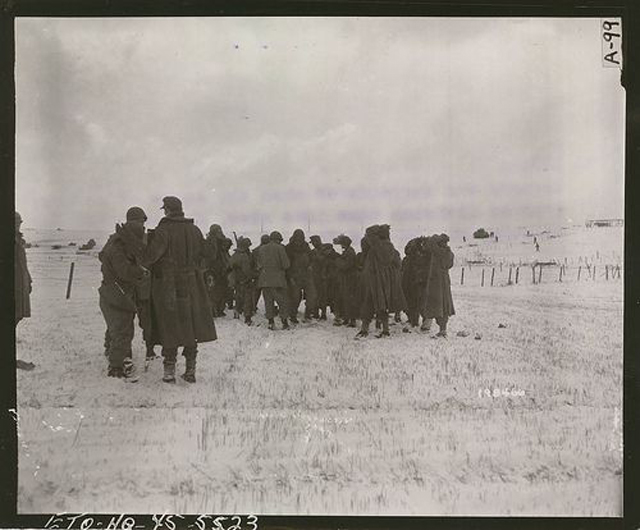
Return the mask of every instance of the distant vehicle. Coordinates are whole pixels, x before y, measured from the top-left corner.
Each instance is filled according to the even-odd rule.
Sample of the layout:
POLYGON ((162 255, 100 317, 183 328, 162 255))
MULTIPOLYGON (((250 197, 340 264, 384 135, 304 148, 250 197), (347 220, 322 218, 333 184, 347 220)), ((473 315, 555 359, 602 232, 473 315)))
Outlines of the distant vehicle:
POLYGON ((80 250, 84 251, 93 249, 96 245, 96 242, 92 237, 88 242, 82 245, 79 250, 80 250))
POLYGON ((624 219, 588 219, 585 224, 587 228, 600 227, 624 227, 624 219))
POLYGON ((491 236, 484 228, 480 228, 473 233, 473 237, 476 239, 483 239, 490 238, 491 236))

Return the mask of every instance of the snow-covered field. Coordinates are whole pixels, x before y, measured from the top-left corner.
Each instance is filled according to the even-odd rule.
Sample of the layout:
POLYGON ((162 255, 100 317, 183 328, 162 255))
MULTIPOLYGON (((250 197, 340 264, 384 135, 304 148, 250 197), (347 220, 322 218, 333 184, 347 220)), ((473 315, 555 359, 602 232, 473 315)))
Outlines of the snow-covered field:
MULTIPOLYGON (((52 242, 84 244, 88 235, 48 231, 25 231, 26 240, 41 246, 27 250, 34 283, 32 318, 18 325, 17 357, 37 364, 33 372, 18 371, 19 455, 19 512, 242 513, 269 514, 440 514, 585 515, 614 516, 622 514, 622 403, 623 281, 605 277, 605 266, 621 264, 622 230, 572 228, 538 235, 542 250, 533 253, 531 239, 523 234, 500 237, 500 242, 451 239, 457 262, 451 274, 457 314, 450 322, 450 339, 432 340, 424 333, 404 334, 396 323, 389 339, 352 340, 356 330, 332 327, 331 322, 304 324, 289 332, 267 330, 261 313, 256 321, 262 325, 249 328, 229 316, 216 320, 220 340, 200 346, 197 385, 161 383, 161 360, 142 373, 143 345, 138 329, 133 352, 142 374, 136 385, 107 378, 102 343, 105 327, 96 301, 100 275, 96 251, 79 255, 74 247, 51 250, 52 242), (556 268, 545 269, 542 284, 533 285, 529 263, 535 260, 565 262, 570 271, 560 284, 556 268), (459 281, 465 259, 487 262, 485 287, 480 287, 480 265, 466 271, 464 286, 459 281), (523 264, 519 285, 506 286, 509 264, 523 264), (599 268, 595 279, 575 275, 585 259, 599 268), (76 262, 71 300, 64 300, 70 261, 76 262), (494 287, 489 286, 491 268, 496 267, 494 287)), ((99 250, 105 234, 95 234, 99 250)))

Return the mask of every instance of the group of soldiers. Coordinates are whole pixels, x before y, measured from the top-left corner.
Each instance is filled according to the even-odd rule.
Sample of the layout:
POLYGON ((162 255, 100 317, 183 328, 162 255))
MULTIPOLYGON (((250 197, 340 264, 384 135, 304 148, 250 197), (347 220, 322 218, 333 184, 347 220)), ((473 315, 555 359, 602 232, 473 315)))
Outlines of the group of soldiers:
MULTIPOLYGON (((406 243, 404 260, 391 242, 389 224, 373 225, 367 228, 361 242, 361 252, 356 252, 348 235, 340 234, 327 244, 316 234, 307 241, 302 229, 295 230, 285 246, 282 234, 276 230, 264 236, 254 250, 248 237, 235 237, 236 249, 230 254, 233 243, 218 224, 213 224, 205 237, 191 218, 185 217, 181 199, 170 196, 163 199, 164 216, 155 229, 145 230, 147 216, 142 208, 134 206, 126 212, 126 222, 118 225, 99 254, 102 274, 99 304, 106 323, 105 354, 109 361, 108 376, 135 382, 139 377, 131 356, 135 316, 143 332, 147 363, 157 357, 153 347, 161 345, 164 369, 163 381, 175 384, 178 347, 185 358, 184 380, 195 384, 198 344, 218 339, 214 318, 225 316, 225 310, 233 310, 234 318, 242 318, 250 327, 257 311, 259 298, 263 297, 269 330, 276 329, 275 318, 279 317, 282 329, 290 329, 290 324, 297 324, 301 305, 304 300, 303 321, 326 320, 330 310, 334 326, 360 327, 355 339, 367 338, 371 323, 375 320, 378 338, 390 336, 389 321, 391 315, 400 323, 402 311, 409 317, 404 333, 417 329, 429 332, 433 318, 440 328, 434 338, 446 337, 448 317, 455 314, 451 292, 449 273, 454 257, 447 234, 417 237, 406 243)), ((23 249, 16 262, 16 279, 19 268, 27 270, 23 249)), ((18 294, 15 312, 29 310, 18 294)), ((25 293, 25 287, 16 280, 16 293, 25 293)))
POLYGON ((328 311, 332 313, 335 326, 357 327, 356 321, 361 320, 361 327, 355 338, 368 337, 370 325, 374 318, 380 330, 376 337, 389 337, 389 317, 392 312, 396 321, 401 321, 401 312, 408 314, 408 325, 402 330, 408 332, 419 326, 422 331, 430 330, 432 319, 436 319, 440 329, 436 337, 446 337, 447 319, 454 313, 448 270, 453 266, 453 254, 448 245, 449 238, 445 234, 414 238, 405 246, 405 258, 401 260, 400 254, 390 242, 390 225, 375 225, 368 228, 361 242, 361 252, 356 253, 349 236, 342 234, 333 239, 333 243, 323 243, 319 235, 312 235, 307 243, 303 230, 296 229, 285 246, 279 231, 262 236, 260 244, 252 251, 250 238, 237 238, 234 255, 228 254, 232 244, 219 225, 212 225, 207 238, 210 250, 205 261, 208 288, 215 316, 225 316, 225 309, 233 309, 235 319, 243 316, 246 324, 251 326, 261 295, 264 300, 269 329, 275 329, 275 319, 278 314, 283 329, 290 329, 290 323, 297 324, 301 304, 304 300, 303 322, 326 319, 328 311))

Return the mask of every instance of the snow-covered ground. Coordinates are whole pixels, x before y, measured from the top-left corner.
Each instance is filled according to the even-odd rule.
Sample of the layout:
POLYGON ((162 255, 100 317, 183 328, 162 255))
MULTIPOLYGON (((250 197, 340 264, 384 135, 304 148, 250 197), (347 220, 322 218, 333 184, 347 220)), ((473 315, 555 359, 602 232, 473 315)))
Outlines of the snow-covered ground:
POLYGON ((19 512, 129 512, 299 514, 408 514, 620 515, 622 494, 622 401, 623 281, 605 277, 604 266, 621 264, 622 230, 572 228, 538 235, 542 250, 532 251, 531 235, 500 236, 500 241, 451 240, 457 263, 451 274, 456 311, 447 340, 432 340, 427 333, 402 333, 400 324, 393 325, 391 338, 354 341, 355 329, 333 327, 330 321, 304 324, 289 332, 267 330, 261 313, 251 329, 229 316, 216 320, 220 340, 200 346, 197 384, 163 385, 159 360, 142 372, 144 349, 138 330, 133 351, 142 373, 137 385, 107 378, 102 343, 105 326, 98 307, 99 263, 95 256, 107 234, 96 234, 97 250, 79 255, 74 247, 51 250, 52 243, 84 242, 91 236, 49 231, 25 231, 26 239, 41 246, 27 250, 34 283, 32 317, 18 325, 17 357, 37 364, 33 372, 18 371, 19 455, 19 512), (531 261, 566 260, 570 271, 560 284, 557 268, 545 269, 542 284, 532 285, 531 261), (509 265, 523 263, 519 285, 506 285, 509 265), (585 260, 599 268, 595 279, 574 274, 585 260), (76 262, 71 300, 64 300, 70 261, 76 262), (486 261, 486 286, 480 287, 481 265, 468 270, 466 259, 486 261), (461 266, 466 266, 465 285, 460 285, 461 266), (491 268, 496 267, 494 287, 489 286, 491 268))

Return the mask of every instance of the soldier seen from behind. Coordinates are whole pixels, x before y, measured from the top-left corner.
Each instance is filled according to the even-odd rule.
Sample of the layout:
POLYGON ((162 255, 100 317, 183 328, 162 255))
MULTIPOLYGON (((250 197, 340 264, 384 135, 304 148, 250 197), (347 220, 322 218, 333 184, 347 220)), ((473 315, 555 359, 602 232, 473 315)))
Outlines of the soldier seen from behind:
POLYGON ((326 320, 326 313, 328 304, 327 289, 327 256, 324 250, 322 241, 320 235, 314 235, 310 237, 312 249, 310 255, 312 273, 312 277, 316 293, 316 302, 314 310, 312 314, 313 318, 322 320, 326 320))
POLYGON ((315 310, 317 296, 313 280, 311 265, 311 249, 306 241, 304 232, 300 229, 295 229, 288 243, 285 248, 290 262, 288 272, 289 304, 291 322, 297 324, 298 322, 297 316, 299 307, 302 300, 305 299, 305 304, 304 321, 309 320, 315 310))
POLYGON ((333 240, 334 245, 337 245, 342 249, 336 259, 336 265, 338 276, 338 289, 339 305, 341 309, 341 318, 337 318, 333 325, 344 325, 350 327, 356 327, 356 319, 358 315, 358 275, 355 250, 351 247, 352 239, 342 233, 333 240))
POLYGON ((196 383, 197 344, 217 340, 217 335, 203 274, 205 251, 205 242, 201 231, 194 223, 193 219, 185 217, 180 198, 170 196, 163 198, 163 207, 165 214, 154 231, 154 235, 146 250, 144 263, 152 272, 152 300, 155 325, 153 329, 162 348, 164 371, 163 382, 175 383, 175 369, 178 347, 182 347, 186 363, 185 371, 181 378, 190 383, 196 383))
POLYGON ((334 317, 334 325, 341 325, 342 316, 340 290, 339 273, 337 266, 337 260, 339 256, 334 247, 331 243, 326 243, 322 246, 326 262, 326 301, 334 317))
POLYGON ((429 318, 435 318, 440 330, 434 337, 447 337, 447 325, 449 317, 455 314, 451 291, 449 272, 454 263, 454 255, 448 244, 450 238, 445 234, 431 236, 429 246, 432 254, 429 278, 427 286, 425 314, 429 318))
POLYGON ((257 254, 256 259, 258 274, 258 288, 262 289, 269 329, 275 329, 275 320, 276 315, 274 301, 278 303, 279 311, 283 329, 289 329, 287 318, 288 312, 288 288, 286 276, 286 272, 289 268, 290 264, 285 248, 281 243, 283 239, 279 232, 275 231, 270 234, 270 242, 262 246, 257 254))
POLYGON ((225 316, 225 309, 228 297, 229 250, 230 246, 230 241, 224 234, 219 224, 212 224, 207 235, 205 245, 206 269, 205 275, 207 287, 214 317, 218 317, 225 316))
POLYGON ((427 289, 431 265, 430 238, 422 236, 410 240, 405 247, 405 257, 402 263, 402 284, 407 303, 407 309, 409 320, 408 326, 403 329, 404 332, 410 332, 411 328, 416 328, 420 323, 420 317, 422 317, 421 331, 430 331, 432 319, 425 315, 427 289))
POLYGON ((137 310, 137 286, 149 272, 142 266, 144 227, 147 217, 140 207, 132 207, 127 212, 124 225, 116 225, 116 232, 112 234, 99 254, 99 259, 101 263, 102 281, 99 291, 99 305, 107 326, 105 338, 106 354, 108 358, 108 376, 124 379, 129 382, 136 382, 138 378, 132 358, 132 341, 134 337, 134 320, 137 310))
POLYGON ((363 251, 366 247, 365 261, 362 275, 363 289, 363 297, 361 309, 362 327, 356 338, 368 336, 370 322, 375 316, 381 320, 382 330, 376 337, 389 337, 389 313, 404 310, 406 306, 406 302, 401 284, 400 271, 401 262, 399 254, 390 240, 390 225, 374 225, 367 228, 365 235, 365 243, 363 251))
MULTIPOLYGON (((261 234, 260 244, 254 249, 253 253, 254 262, 257 268, 258 256, 261 249, 266 245, 270 243, 270 236, 267 234, 261 234)), ((262 294, 262 290, 256 282, 255 289, 255 307, 254 314, 257 313, 257 309, 259 300, 262 294)))
POLYGON ((255 289, 254 287, 257 276, 255 261, 250 249, 252 243, 250 239, 241 236, 238 240, 237 247, 230 260, 230 266, 233 272, 235 289, 235 312, 244 315, 244 322, 248 325, 252 325, 252 318, 255 308, 255 289))

